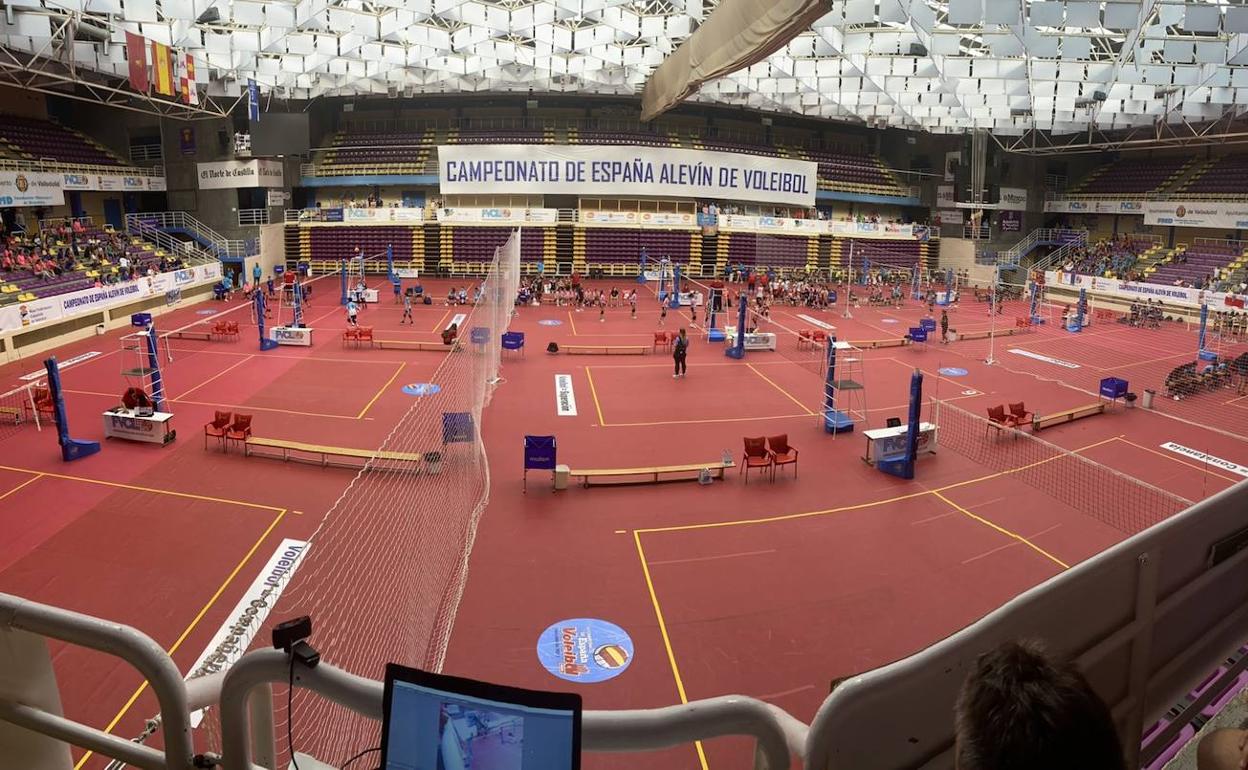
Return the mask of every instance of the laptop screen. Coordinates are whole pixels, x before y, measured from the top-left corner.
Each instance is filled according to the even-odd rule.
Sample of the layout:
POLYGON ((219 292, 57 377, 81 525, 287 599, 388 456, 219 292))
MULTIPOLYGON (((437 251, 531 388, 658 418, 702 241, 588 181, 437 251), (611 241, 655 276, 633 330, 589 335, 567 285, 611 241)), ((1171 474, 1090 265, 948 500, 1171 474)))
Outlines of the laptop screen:
POLYGON ((418 671, 391 664, 387 670, 381 765, 386 770, 579 770, 581 709, 580 696, 518 689, 418 671))

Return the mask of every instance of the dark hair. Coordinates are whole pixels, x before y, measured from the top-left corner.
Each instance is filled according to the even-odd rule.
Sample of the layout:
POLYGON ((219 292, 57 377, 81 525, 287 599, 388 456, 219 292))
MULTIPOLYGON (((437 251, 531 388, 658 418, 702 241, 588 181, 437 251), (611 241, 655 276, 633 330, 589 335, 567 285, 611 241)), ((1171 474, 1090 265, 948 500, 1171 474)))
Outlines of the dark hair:
POLYGON ((1124 755, 1109 709, 1071 662, 1052 660, 1037 641, 1008 642, 980 656, 962 688, 956 706, 957 770, 1125 770, 1124 755))

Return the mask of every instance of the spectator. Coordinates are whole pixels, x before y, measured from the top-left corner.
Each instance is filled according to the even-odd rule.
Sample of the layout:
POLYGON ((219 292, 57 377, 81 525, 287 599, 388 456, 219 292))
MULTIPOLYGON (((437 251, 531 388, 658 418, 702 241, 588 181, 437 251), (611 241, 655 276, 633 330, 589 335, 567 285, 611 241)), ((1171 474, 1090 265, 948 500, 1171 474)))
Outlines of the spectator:
POLYGON ((955 767, 964 770, 1125 770, 1124 755, 1109 709, 1070 662, 1053 660, 1036 642, 1007 642, 980 656, 962 688, 955 709, 955 767))

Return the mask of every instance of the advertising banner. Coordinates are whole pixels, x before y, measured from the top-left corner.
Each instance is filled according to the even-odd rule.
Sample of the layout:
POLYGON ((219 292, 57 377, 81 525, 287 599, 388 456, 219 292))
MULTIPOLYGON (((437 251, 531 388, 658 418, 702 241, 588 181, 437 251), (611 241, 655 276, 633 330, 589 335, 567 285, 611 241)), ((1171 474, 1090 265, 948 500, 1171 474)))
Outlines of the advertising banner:
POLYGON ((254 159, 245 161, 228 161, 197 164, 197 173, 200 189, 256 188, 280 188, 284 186, 283 165, 281 161, 254 159))
POLYGON ((104 176, 98 175, 95 177, 96 183, 96 189, 103 191, 121 191, 123 188, 123 182, 121 177, 117 176, 104 176))
POLYGON ((1053 213, 1108 214, 1122 214, 1139 215, 1143 214, 1145 204, 1140 201, 1101 200, 1094 201, 1082 200, 1060 199, 1046 201, 1044 205, 1044 211, 1053 213))
POLYGON ((727 199, 814 206, 817 163, 805 161, 733 153, 670 148, 623 146, 510 145, 444 145, 439 147, 440 190, 443 195, 466 194, 553 194, 701 198, 727 199))
POLYGON ((1016 233, 1021 232, 1022 226, 1023 212, 1019 211, 1010 211, 1008 210, 999 212, 998 218, 999 228, 1001 232, 1005 232, 1016 233))
POLYGON ((66 173, 62 175, 62 188, 65 190, 90 190, 95 189, 91 175, 66 173))
POLYGON ((1090 292, 1127 299, 1142 300, 1151 299, 1194 306, 1206 304, 1215 309, 1226 307, 1241 309, 1248 305, 1248 296, 1208 291, 1193 288, 1147 283, 1136 283, 1101 277, 1049 271, 1045 273, 1045 283, 1086 289, 1090 292))
POLYGON ((132 281, 13 304, 0 308, 0 333, 66 319, 152 296, 161 295, 176 288, 186 287, 194 283, 215 282, 222 276, 219 262, 184 270, 147 277, 132 281))
POLYGON ((23 207, 64 205, 64 179, 62 174, 19 171, 0 171, 0 207, 23 207))
POLYGON ((1148 225, 1237 229, 1248 228, 1248 203, 1222 202, 1164 202, 1144 202, 1144 222, 1148 225))
MULTIPOLYGON (((437 217, 440 222, 455 223, 500 224, 553 224, 557 222, 559 212, 555 209, 493 208, 444 208, 437 209, 437 217)), ((415 208, 409 211, 420 211, 415 208)))

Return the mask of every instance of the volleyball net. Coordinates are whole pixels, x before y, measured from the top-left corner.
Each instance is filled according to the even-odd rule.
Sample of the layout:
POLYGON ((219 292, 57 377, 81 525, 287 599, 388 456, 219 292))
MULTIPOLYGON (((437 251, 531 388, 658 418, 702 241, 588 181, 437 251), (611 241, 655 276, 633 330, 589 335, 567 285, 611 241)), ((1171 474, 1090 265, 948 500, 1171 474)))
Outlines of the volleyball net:
POLYGON ((941 451, 952 451, 996 474, 1022 482, 1048 497, 1127 535, 1135 534, 1192 505, 1191 501, 1098 463, 1076 452, 1059 447, 1023 430, 1000 431, 988 428, 984 415, 969 412, 947 401, 932 400, 931 412, 937 431, 936 442, 941 451))
MULTIPOLYGON (((284 543, 298 554, 267 587, 262 601, 269 617, 258 622, 249 616, 237 641, 195 665, 192 677, 225 668, 250 647, 266 647, 272 624, 305 614, 313 618, 312 642, 325 660, 356 675, 376 678, 387 661, 431 671, 440 671, 467 576, 468 561, 479 519, 488 501, 490 469, 481 435, 483 412, 500 377, 501 337, 511 319, 520 279, 520 230, 495 252, 476 304, 465 308, 459 327, 461 343, 446 355, 424 384, 406 386, 412 404, 395 422, 378 450, 410 459, 369 461, 324 513, 314 533, 303 543, 284 543)), ((294 719, 287 722, 284 691, 278 694, 278 731, 292 727, 295 749, 321 757, 341 758, 378 743, 377 723, 302 690, 293 696, 294 719)))
MULTIPOLYGON (((796 317, 807 325, 794 328, 776 319, 772 309, 761 310, 755 305, 750 305, 747 310, 746 337, 746 349, 755 344, 761 346, 774 343, 774 351, 791 362, 816 375, 823 376, 826 371, 828 346, 835 331, 834 326, 812 316, 806 318, 796 317)), ((737 319, 733 312, 731 321, 735 324, 737 319)))
POLYGON ((41 425, 35 399, 36 383, 30 383, 16 388, 0 395, 0 441, 32 427, 41 430, 41 425))

